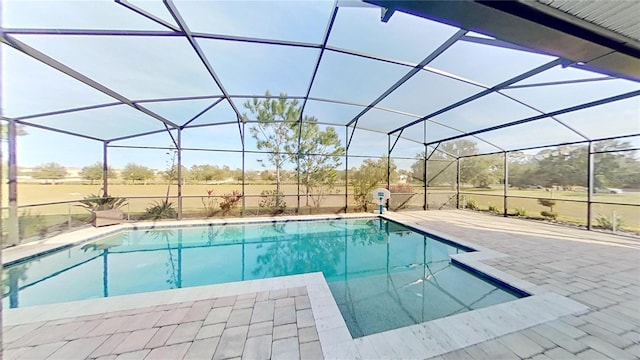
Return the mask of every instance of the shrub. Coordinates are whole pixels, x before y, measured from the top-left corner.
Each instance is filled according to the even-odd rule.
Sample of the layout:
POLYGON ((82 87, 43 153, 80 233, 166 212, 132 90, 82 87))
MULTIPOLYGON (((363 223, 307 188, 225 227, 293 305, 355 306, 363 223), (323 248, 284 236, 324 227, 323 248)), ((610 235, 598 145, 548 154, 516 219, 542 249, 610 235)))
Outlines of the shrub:
POLYGON ((543 217, 549 220, 554 220, 556 219, 558 215, 556 212, 550 211, 542 211, 541 214, 543 217))
MULTIPOLYGON (((610 218, 606 216, 600 214, 596 216, 596 221, 598 225, 598 227, 607 230, 614 230, 614 228, 613 217, 610 218)), ((615 217, 616 228, 622 227, 621 226, 623 222, 622 218, 618 216, 615 217)))
POLYGON ((553 212, 553 208, 556 204, 556 201, 551 199, 541 198, 539 198, 538 201, 539 204, 543 206, 548 207, 550 208, 550 212, 553 212))
POLYGON ((89 211, 95 211, 117 209, 127 205, 127 198, 119 198, 108 195, 102 197, 102 196, 91 194, 78 202, 82 203, 79 205, 89 211))
POLYGON ((493 213, 500 213, 502 212, 501 209, 489 203, 488 206, 488 210, 493 213))
POLYGON ((265 190, 261 192, 261 200, 258 207, 262 208, 271 209, 273 214, 279 214, 284 212, 287 206, 283 198, 284 195, 282 193, 275 190, 265 190))
POLYGON ((471 210, 478 210, 479 208, 475 200, 473 199, 468 199, 467 201, 466 199, 466 203, 465 207, 471 210))
POLYGON ((151 206, 146 209, 143 219, 150 219, 155 220, 162 219, 177 218, 177 212, 172 203, 165 199, 160 202, 154 202, 151 206))
POLYGON ((238 206, 241 199, 242 199, 242 195, 239 191, 235 190, 230 194, 225 194, 222 201, 219 205, 222 211, 222 216, 226 216, 230 211, 238 206))
POLYGON ((400 184, 391 185, 390 189, 390 193, 413 193, 412 187, 410 184, 406 183, 398 183, 400 184))
POLYGON ((524 208, 515 208, 514 210, 514 214, 515 216, 524 217, 526 216, 526 209, 524 208))
POLYGON ((211 217, 215 214, 218 203, 218 199, 214 196, 212 196, 214 191, 213 189, 209 189, 211 190, 206 190, 208 195, 206 196, 208 197, 201 197, 201 201, 205 210, 205 214, 207 217, 211 217))
POLYGON ((47 229, 45 220, 44 216, 37 213, 33 213, 32 214, 30 210, 26 210, 19 216, 18 223, 19 238, 22 239, 33 236, 37 234, 41 237, 46 236, 47 229))

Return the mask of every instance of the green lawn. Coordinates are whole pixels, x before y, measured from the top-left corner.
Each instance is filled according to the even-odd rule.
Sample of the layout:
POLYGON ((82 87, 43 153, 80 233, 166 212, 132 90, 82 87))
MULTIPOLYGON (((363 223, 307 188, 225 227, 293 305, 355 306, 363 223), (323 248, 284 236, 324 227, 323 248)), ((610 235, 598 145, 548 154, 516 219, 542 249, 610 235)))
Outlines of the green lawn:
MULTIPOLYGON (((537 198, 552 198, 557 201, 553 210, 559 214, 559 220, 579 224, 586 224, 587 206, 586 208, 587 193, 582 191, 509 190, 507 208, 511 213, 517 208, 525 210, 527 217, 540 217, 540 212, 549 209, 537 203, 537 198)), ((19 206, 34 204, 64 201, 76 201, 92 194, 99 194, 101 185, 67 184, 47 185, 39 184, 18 184, 19 206)), ((632 206, 623 204, 640 205, 640 193, 624 193, 620 194, 594 194, 594 200, 616 204, 593 204, 594 219, 598 216, 612 217, 613 213, 622 220, 621 228, 633 231, 640 232, 640 206, 632 206)), ((27 214, 26 222, 34 223, 41 228, 59 224, 64 228, 71 220, 72 224, 88 222, 88 213, 76 203, 66 203, 20 208, 20 214, 27 214)), ((109 186, 110 196, 128 197, 128 204, 123 210, 134 215, 143 213, 149 205, 164 198, 167 192, 167 184, 132 185, 114 184, 109 186)), ((213 190, 213 195, 224 195, 235 190, 242 191, 241 184, 220 184, 216 185, 188 184, 182 187, 183 201, 183 209, 185 216, 205 216, 202 198, 207 196, 207 190, 213 190)), ((473 198, 480 210, 488 210, 491 205, 501 211, 504 207, 501 189, 463 189, 463 196, 466 201, 473 198)), ((328 212, 339 212, 344 206, 345 185, 335 187, 333 194, 322 203, 322 209, 316 209, 312 206, 306 206, 305 196, 301 196, 301 213, 328 212)), ((275 190, 275 184, 246 184, 245 188, 247 213, 260 215, 265 209, 259 209, 260 193, 264 190, 275 190)), ((455 191, 450 188, 429 188, 429 200, 430 208, 440 208, 443 202, 450 201, 447 207, 455 207, 455 191)), ((297 184, 282 184, 284 194, 295 194, 284 196, 289 212, 297 207, 297 184)), ((422 209, 423 194, 415 194, 408 203, 409 209, 422 209)), ((177 185, 172 185, 169 190, 169 196, 177 196, 177 185)), ((7 191, 3 188, 3 206, 7 206, 7 191)), ((349 208, 355 208, 352 195, 349 199, 349 208)), ((415 193, 423 190, 416 184, 415 193)))

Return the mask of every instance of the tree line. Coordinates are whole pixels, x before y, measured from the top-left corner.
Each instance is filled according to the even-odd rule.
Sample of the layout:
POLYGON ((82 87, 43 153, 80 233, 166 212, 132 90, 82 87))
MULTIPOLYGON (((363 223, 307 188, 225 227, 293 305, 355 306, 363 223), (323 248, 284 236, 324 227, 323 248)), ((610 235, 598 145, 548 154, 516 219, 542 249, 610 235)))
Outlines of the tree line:
MULTIPOLYGON (((533 187, 556 188, 570 190, 576 187, 587 187, 587 179, 588 149, 586 145, 549 147, 532 155, 521 152, 508 152, 508 181, 510 186, 524 189, 533 187)), ((608 140, 594 143, 594 188, 640 188, 640 174, 638 170, 640 163, 637 157, 637 151, 627 151, 632 147, 629 142, 618 140, 608 140)), ((430 158, 427 169, 429 186, 439 186, 456 184, 457 165, 454 157, 478 154, 478 148, 476 142, 465 140, 459 140, 442 144, 430 158)), ((460 165, 460 183, 480 188, 503 184, 504 168, 504 157, 501 153, 462 158, 460 165)), ((420 153, 411 168, 411 176, 414 182, 422 182, 424 175, 424 153, 420 153)))

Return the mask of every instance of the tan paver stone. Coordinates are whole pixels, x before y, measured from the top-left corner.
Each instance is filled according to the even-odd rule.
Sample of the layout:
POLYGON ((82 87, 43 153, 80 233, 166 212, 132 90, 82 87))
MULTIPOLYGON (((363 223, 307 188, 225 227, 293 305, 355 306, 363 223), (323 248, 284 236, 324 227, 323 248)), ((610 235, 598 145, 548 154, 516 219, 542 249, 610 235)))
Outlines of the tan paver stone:
MULTIPOLYGON (((18 348, 12 348, 8 349, 8 348, 3 349, 3 358, 6 359, 17 359, 21 357, 21 355, 26 353, 33 349, 33 347, 20 347, 18 348)), ((65 342, 60 342, 61 344, 60 346, 64 345, 65 342)), ((44 344, 47 345, 52 345, 50 344, 44 344)), ((53 350, 54 351, 58 349, 53 350)))
MULTIPOLYGON (((482 350, 478 345, 474 345, 466 348, 465 347, 465 351, 474 359, 481 360, 492 360, 487 353, 482 350)), ((544 359, 539 359, 542 360, 544 359)))
POLYGON ((184 359, 192 359, 196 360, 205 359, 212 359, 217 347, 220 337, 215 337, 213 338, 208 338, 204 339, 196 340, 192 343, 185 355, 184 359))
POLYGON ((225 325, 224 323, 219 323, 217 324, 209 325, 201 327, 195 338, 197 340, 214 337, 220 337, 224 329, 225 325))
POLYGON ((623 349, 627 352, 636 356, 636 357, 640 358, 640 344, 635 344, 623 349))
POLYGON ((242 294, 237 296, 237 300, 252 299, 256 300, 257 293, 248 293, 246 294, 242 294))
POLYGON ((6 330, 6 326, 3 330, 2 337, 4 345, 15 341, 28 334, 30 334, 43 325, 43 323, 32 323, 28 324, 24 324, 11 327, 10 330, 6 330))
POLYGON ((299 287, 289 288, 288 291, 288 296, 291 297, 296 297, 306 295, 308 294, 307 287, 305 286, 301 286, 299 287))
POLYGON ((531 358, 531 360, 554 360, 543 354, 538 354, 531 358))
MULTIPOLYGON (((66 341, 60 341, 58 342, 49 343, 28 348, 22 352, 20 358, 25 359, 44 359, 48 357, 59 349, 67 343, 66 341)), ((4 355, 6 359, 15 359, 10 352, 6 352, 4 355)))
POLYGON ((145 313, 131 316, 127 322, 117 332, 134 331, 138 330, 147 329, 154 327, 162 316, 163 316, 163 312, 149 312, 145 313))
POLYGON ((227 321, 226 326, 227 328, 245 325, 249 325, 251 318, 253 310, 252 308, 248 308, 244 309, 233 309, 227 321))
POLYGON ((263 335, 271 335, 273 331, 273 321, 267 321, 265 322, 255 323, 251 323, 249 327, 248 336, 249 337, 253 337, 263 335))
POLYGON ((300 359, 300 354, 298 341, 297 337, 292 337, 290 338, 282 339, 273 341, 272 346, 272 360, 289 360, 300 359))
POLYGON ((127 337, 131 333, 117 333, 108 337, 108 339, 101 344, 92 354, 91 352, 91 357, 101 357, 115 353, 112 351, 121 344, 127 337))
POLYGON ((311 309, 307 309, 303 310, 297 311, 296 315, 297 319, 297 326, 300 328, 308 327, 316 325, 315 324, 315 322, 312 311, 311 309))
POLYGON ((274 300, 282 298, 288 297, 288 294, 287 289, 280 289, 276 290, 271 290, 269 293, 269 298, 270 300, 274 300))
POLYGON ((228 306, 224 307, 212 308, 208 315, 204 321, 204 325, 227 322, 232 310, 232 306, 228 306))
POLYGON ((560 347, 555 348, 547 351, 543 354, 545 355, 552 359, 556 359, 569 360, 579 359, 579 358, 565 349, 560 347))
POLYGON ((514 333, 501 337, 498 340, 517 355, 522 358, 526 358, 531 357, 536 354, 541 353, 545 350, 543 347, 537 344, 524 335, 519 333, 514 333))
POLYGON ((234 303, 233 307, 234 311, 235 309, 239 309, 252 308, 255 303, 255 298, 251 298, 247 299, 239 299, 234 303))
POLYGON ((223 333, 213 358, 214 360, 240 356, 242 355, 248 331, 248 326, 236 326, 238 327, 226 328, 223 333))
POLYGON ((296 324, 288 324, 284 325, 276 326, 273 329, 273 339, 276 340, 290 337, 294 337, 298 335, 297 327, 296 324))
POLYGON ((179 324, 186 315, 190 308, 178 308, 171 310, 165 311, 159 320, 157 322, 155 326, 160 327, 168 325, 179 324))
POLYGON ((298 329, 298 334, 300 344, 308 342, 317 341, 318 339, 318 335, 315 326, 311 327, 302 328, 298 329))
POLYGON ((151 351, 150 349, 143 349, 145 350, 141 350, 133 352, 120 354, 116 357, 116 360, 142 360, 147 358, 151 351))
POLYGON ((147 344, 155 335, 159 330, 159 328, 152 328, 150 329, 138 330, 131 333, 114 349, 113 353, 117 354, 137 351, 144 349, 147 344))
POLYGON ((275 308, 274 313, 274 324, 275 326, 292 323, 296 323, 296 314, 295 307, 291 306, 289 307, 275 308))
POLYGON ((159 328, 155 335, 154 335, 144 347, 148 349, 160 347, 164 346, 169 338, 173 333, 177 327, 177 325, 170 325, 159 328))
POLYGON ((548 339, 552 342, 565 349, 573 354, 577 353, 586 349, 587 347, 584 343, 577 341, 555 329, 545 324, 531 328, 536 332, 544 337, 548 339))
POLYGON ((553 348, 557 346, 557 345, 552 342, 538 333, 530 329, 526 329, 518 333, 520 333, 533 341, 537 344, 544 348, 546 350, 552 349, 553 348))
POLYGON ((109 335, 117 332, 126 326, 127 322, 129 322, 132 316, 126 316, 124 317, 117 317, 106 319, 95 328, 86 335, 89 337, 93 337, 101 335, 109 335))
POLYGON ((29 346, 35 346, 64 340, 66 334, 75 330, 81 326, 82 322, 77 323, 71 323, 59 325, 45 325, 36 329, 32 332, 21 337, 21 338, 6 345, 9 348, 29 346))
POLYGON ((183 343, 165 346, 153 349, 144 359, 147 360, 158 360, 179 359, 183 358, 186 353, 191 345, 191 342, 185 342, 183 343))
POLYGON ((293 299, 295 299, 295 306, 296 310, 302 310, 311 308, 310 302, 308 296, 304 295, 302 296, 297 296, 293 299))
POLYGON ((316 360, 320 360, 324 359, 321 347, 318 341, 302 343, 300 345, 300 358, 303 359, 316 360))
POLYGON ((519 360, 517 359, 521 359, 514 353, 501 343, 496 340, 489 341, 478 344, 478 348, 479 347, 493 359, 502 359, 506 360, 513 359, 519 360))
POLYGON ((79 339, 68 342, 53 353, 50 357, 54 359, 63 359, 67 360, 80 359, 85 359, 101 345, 109 336, 103 335, 104 336, 91 337, 79 339))
MULTIPOLYGON (((624 336, 617 335, 613 333, 592 324, 586 324, 582 326, 581 325, 580 329, 591 335, 601 339, 615 346, 620 348, 624 348, 633 344, 634 340, 628 338, 624 336)), ((640 336, 636 337, 635 341, 640 342, 640 336)))
POLYGON ((242 356, 242 359, 251 360, 267 360, 271 359, 271 353, 272 339, 271 335, 260 335, 262 336, 251 337, 247 339, 242 356))
POLYGON ((592 360, 607 360, 611 359, 611 358, 607 356, 592 349, 587 349, 587 350, 577 354, 576 355, 579 359, 592 360))
POLYGON ((274 321, 274 316, 275 300, 268 300, 266 301, 257 301, 254 305, 252 316, 250 322, 251 324, 255 323, 259 323, 267 321, 274 321))
POLYGON ((295 301, 294 298, 289 297, 285 298, 275 299, 275 308, 286 307, 290 307, 295 305, 295 301))
POLYGON ((256 295, 256 302, 265 301, 269 299, 269 291, 261 291, 263 292, 258 292, 256 295))
POLYGON ((172 334, 167 340, 165 344, 166 346, 180 343, 193 341, 202 326, 202 321, 193 321, 195 322, 183 323, 179 324, 172 334))
POLYGON ((189 310, 186 314, 182 321, 183 322, 200 321, 205 320, 213 306, 215 300, 204 300, 195 302, 193 306, 189 308, 189 310))
POLYGON ((72 332, 66 335, 64 339, 67 340, 73 340, 85 337, 105 320, 101 319, 94 319, 96 320, 85 321, 82 325, 72 332))
POLYGON ((107 356, 102 356, 95 359, 96 360, 115 360, 117 357, 117 355, 105 355, 107 356))
POLYGON ((587 345, 591 348, 607 356, 617 360, 632 359, 636 358, 632 354, 628 353, 621 349, 603 340, 590 335, 584 337, 579 339, 579 341, 587 345))
POLYGON ((224 297, 216 299, 215 304, 214 302, 213 308, 225 307, 229 307, 233 306, 236 301, 237 297, 235 296, 226 296, 228 297, 224 297))

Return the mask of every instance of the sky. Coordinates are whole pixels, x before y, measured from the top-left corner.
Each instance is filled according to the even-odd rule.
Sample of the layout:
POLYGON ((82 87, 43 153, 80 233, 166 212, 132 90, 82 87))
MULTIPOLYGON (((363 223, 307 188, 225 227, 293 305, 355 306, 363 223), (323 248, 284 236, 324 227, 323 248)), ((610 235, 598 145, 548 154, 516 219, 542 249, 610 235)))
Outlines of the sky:
MULTIPOLYGON (((344 125, 411 69, 396 63, 417 64, 457 31, 454 27, 396 12, 388 23, 380 22, 380 9, 368 7, 340 7, 327 44, 333 49, 349 49, 398 62, 383 62, 330 50, 324 52, 311 90, 309 86, 320 49, 206 39, 196 40, 225 88, 241 112, 248 112, 241 105, 253 95, 286 93, 291 96, 309 96, 346 103, 311 100, 305 104, 305 114, 334 125, 344 144, 348 141, 344 125)), ((174 122, 182 125, 219 99, 223 93, 183 37, 129 36, 27 35, 13 35, 14 38, 81 73, 174 122), (202 95, 207 98, 187 101, 143 102, 149 100, 202 95)), ((526 71, 553 61, 553 57, 459 41, 380 103, 357 122, 359 126, 387 132, 526 71), (455 74, 465 82, 441 75, 455 74)), ((434 117, 425 130, 422 123, 405 130, 403 136, 416 142, 402 140, 394 149, 393 156, 412 157, 424 150, 422 143, 536 115, 640 89, 638 83, 615 79, 585 83, 508 89, 502 94, 493 94, 434 117), (515 102, 504 94, 527 104, 515 102)), ((334 1, 176 1, 176 6, 193 32, 321 44, 334 1)), ((114 103, 115 99, 2 44, 2 115, 20 117, 83 106, 114 103)), ((479 150, 487 152, 640 132, 640 102, 638 97, 485 134, 479 150)), ((3 27, 18 28, 165 31, 169 30, 111 1, 7 1, 3 2, 3 27)), ((160 122, 126 105, 114 105, 91 110, 30 119, 34 123, 106 139, 127 136, 131 131, 142 132, 164 129, 160 122)), ((27 127, 27 135, 18 138, 18 163, 28 167, 54 161, 70 167, 81 167, 102 160, 103 143, 27 127)), ((237 125, 233 124, 187 129, 183 134, 184 147, 235 150, 242 149, 237 125)), ((132 161, 157 169, 166 167, 166 150, 130 150, 110 148, 108 161, 117 169, 132 161)), ((387 153, 387 135, 357 129, 349 153, 379 157, 387 153)), ((516 85, 603 77, 582 69, 555 67, 516 85)), ((187 151, 183 157, 185 166, 207 163, 240 167, 240 154, 187 151)), ((225 99, 191 124, 235 122, 236 115, 225 99)), ((115 145, 170 146, 172 139, 165 133, 111 143, 115 145)), ((132 1, 137 5, 171 23, 175 23, 161 1, 132 1)), ((260 169, 257 155, 247 158, 247 169, 260 169)), ((255 149, 255 141, 248 135, 245 140, 246 150, 255 149)), ((350 159, 349 167, 359 165, 360 159, 350 159)), ((408 167, 412 161, 402 161, 408 167)))

